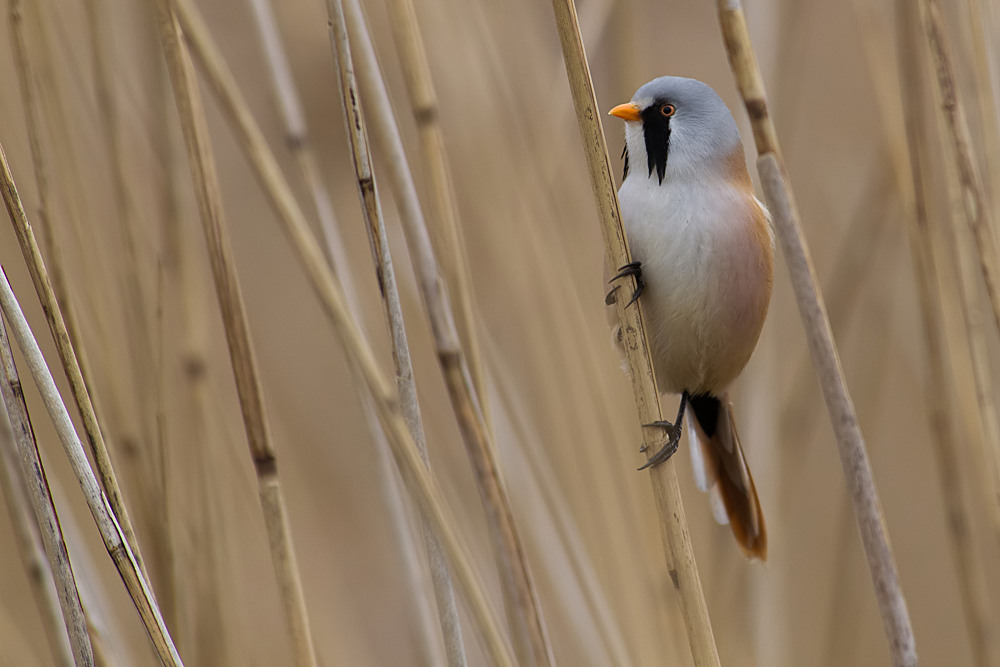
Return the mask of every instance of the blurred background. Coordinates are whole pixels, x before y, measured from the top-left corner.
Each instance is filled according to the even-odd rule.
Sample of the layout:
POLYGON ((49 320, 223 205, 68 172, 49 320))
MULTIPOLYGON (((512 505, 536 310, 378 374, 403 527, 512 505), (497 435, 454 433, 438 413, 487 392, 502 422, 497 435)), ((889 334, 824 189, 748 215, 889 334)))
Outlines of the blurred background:
MULTIPOLYGON (((156 589, 186 665, 287 665, 292 661, 181 133, 150 2, 31 0, 21 8, 52 193, 47 225, 36 219, 40 203, 6 2, 0 53, 0 139, 46 257, 64 268, 98 411, 156 589)), ((497 452, 557 660, 562 665, 691 665, 675 592, 666 571, 650 483, 636 468, 644 461, 630 384, 613 349, 604 313, 603 248, 551 6, 533 1, 424 0, 415 6, 431 68, 466 251, 497 452)), ((889 0, 830 3, 759 0, 745 6, 792 184, 870 457, 923 665, 999 665, 995 607, 1000 587, 994 441, 983 429, 968 335, 981 336, 980 378, 997 378, 997 332, 974 265, 964 284, 956 260, 972 246, 954 190, 953 152, 938 129, 937 100, 922 34, 913 60, 923 84, 905 101, 900 89, 896 8, 889 0), (927 230, 937 267, 933 307, 943 338, 946 384, 929 386, 929 356, 911 245, 915 203, 910 158, 917 141, 923 154, 927 230), (906 137, 903 109, 922 119, 923 134, 906 137), (952 477, 942 476, 942 447, 959 463, 952 477), (947 418, 943 432, 931 429, 934 408, 947 418), (963 310, 962 284, 975 308, 963 310)), ((226 213, 271 423, 317 652, 323 665, 429 665, 420 609, 387 508, 383 466, 343 351, 212 96, 203 90, 226 213)), ((768 563, 747 562, 690 479, 686 438, 675 460, 720 657, 724 665, 881 665, 889 656, 835 445, 780 253, 770 314, 755 355, 732 395, 770 534, 768 563)), ((752 136, 728 66, 714 4, 584 0, 577 7, 601 110, 626 101, 641 84, 664 73, 699 78, 717 89, 741 126, 754 178, 752 136)), ((325 183, 329 189, 367 334, 388 377, 393 365, 345 131, 323 2, 287 0, 273 6, 325 183)), ((398 275, 433 469, 498 609, 503 605, 481 504, 437 361, 391 189, 380 180, 380 195, 398 275)), ((153 665, 156 660, 29 379, 21 375, 80 588, 110 665, 153 665)), ((949 3, 943 15, 990 208, 997 193, 995 2, 949 3)), ((316 212, 290 149, 255 19, 249 3, 201 0, 197 3, 308 216, 316 212)), ((0 513, 0 665, 55 665, 6 517, 0 513)), ((363 7, 422 200, 431 196, 389 13, 383 0, 365 0, 363 7)), ((70 397, 12 229, 0 224, 0 258, 66 398, 70 397)), ((604 119, 613 169, 621 175, 622 122, 604 119)), ((487 663, 460 599, 470 665, 487 663)), ((383 175, 387 158, 375 144, 375 177, 383 175)))

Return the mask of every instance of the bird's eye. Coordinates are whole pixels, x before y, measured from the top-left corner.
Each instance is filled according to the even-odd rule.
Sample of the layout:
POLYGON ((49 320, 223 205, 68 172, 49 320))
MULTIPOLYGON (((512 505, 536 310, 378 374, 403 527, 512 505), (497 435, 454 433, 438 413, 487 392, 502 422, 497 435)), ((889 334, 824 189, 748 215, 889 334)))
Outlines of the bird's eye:
POLYGON ((674 115, 676 111, 675 105, 670 104, 665 104, 660 107, 660 111, 663 116, 668 118, 674 115))

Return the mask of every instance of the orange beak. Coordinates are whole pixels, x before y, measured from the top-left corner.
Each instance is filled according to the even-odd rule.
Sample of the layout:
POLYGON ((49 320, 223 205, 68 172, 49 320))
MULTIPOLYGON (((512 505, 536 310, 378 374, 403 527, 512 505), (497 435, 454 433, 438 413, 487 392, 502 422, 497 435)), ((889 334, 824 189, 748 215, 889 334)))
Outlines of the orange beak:
POLYGON ((625 103, 617 106, 610 110, 608 114, 628 121, 639 121, 641 118, 641 110, 635 103, 625 103))

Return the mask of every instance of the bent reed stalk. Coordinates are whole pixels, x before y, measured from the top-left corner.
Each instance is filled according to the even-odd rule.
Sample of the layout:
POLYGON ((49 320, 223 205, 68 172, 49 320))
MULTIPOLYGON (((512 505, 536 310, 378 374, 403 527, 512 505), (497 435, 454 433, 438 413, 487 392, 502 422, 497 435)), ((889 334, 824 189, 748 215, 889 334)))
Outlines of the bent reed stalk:
MULTIPOLYGON (((81 443, 42 354, 10 286, 5 273, 0 268, 0 304, 14 336, 26 359, 28 366, 86 499, 106 547, 122 578, 162 663, 167 666, 182 667, 182 663, 145 577, 139 567, 110 506, 108 498, 101 489, 90 467, 81 443)), ((6 171, 5 156, 2 163, 6 171)))
POLYGON ((916 665, 917 657, 909 613, 903 596, 863 438, 846 384, 826 312, 801 227, 794 197, 787 176, 775 129, 768 113, 765 90, 740 0, 718 0, 719 19, 729 61, 752 124, 758 155, 757 165, 766 198, 789 271, 798 306, 835 435, 849 493, 851 497, 893 663, 896 667, 916 665))
MULTIPOLYGON (((599 215, 608 265, 619 268, 632 260, 624 232, 605 139, 600 123, 601 113, 598 108, 573 0, 552 0, 573 101, 599 215)), ((694 555, 677 479, 674 459, 649 468, 661 530, 668 571, 680 598, 680 605, 694 662, 699 666, 720 664, 719 658, 694 555)), ((635 308, 627 307, 625 299, 618 299, 618 314, 640 424, 664 420, 650 356, 640 300, 635 308)), ((663 429, 643 429, 645 450, 650 457, 665 444, 667 437, 663 429)))

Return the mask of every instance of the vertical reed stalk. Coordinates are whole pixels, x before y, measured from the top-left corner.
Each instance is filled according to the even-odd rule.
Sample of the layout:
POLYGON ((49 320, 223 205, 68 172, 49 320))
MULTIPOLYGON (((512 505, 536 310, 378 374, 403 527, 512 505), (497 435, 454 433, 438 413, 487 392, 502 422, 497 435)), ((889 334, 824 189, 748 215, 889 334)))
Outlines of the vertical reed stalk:
POLYGON ((439 107, 420 30, 412 0, 389 0, 388 5, 391 25, 400 60, 414 118, 417 124, 425 171, 430 179, 431 206, 434 236, 437 255, 443 258, 445 274, 450 293, 455 295, 455 317, 480 408, 487 426, 491 424, 485 376, 475 319, 474 298, 472 291, 471 273, 458 215, 457 203, 444 145, 444 137, 439 118, 439 107))
MULTIPOLYGON (((600 219, 608 266, 622 266, 631 261, 623 227, 598 108, 573 0, 552 0, 575 109, 600 219)), ((719 658, 691 543, 677 480, 674 460, 649 468, 663 538, 668 572, 677 591, 695 665, 719 665, 719 658)), ((637 308, 626 308, 624 298, 618 301, 618 313, 640 424, 664 420, 651 362, 640 300, 637 308)), ((665 444, 666 436, 662 429, 644 429, 645 450, 650 457, 665 444)))
MULTIPOLYGON (((209 80, 238 132, 238 138, 270 203, 283 227, 328 317, 335 328, 373 401, 380 421, 411 496, 418 502, 421 510, 429 519, 450 560, 454 574, 463 590, 480 634, 494 663, 498 665, 513 665, 513 660, 485 595, 484 586, 472 566, 468 551, 458 539, 453 520, 447 512, 437 482, 425 467, 401 416, 389 381, 382 375, 370 346, 348 309, 346 298, 275 159, 234 84, 226 85, 217 75, 222 72, 207 68, 209 80)), ((192 29, 191 40, 197 39, 195 14, 190 4, 181 1, 174 4, 180 18, 192 29)))
MULTIPOLYGON (((1000 277, 996 263, 998 257, 993 235, 994 231, 990 208, 983 195, 982 180, 976 166, 964 105, 956 84, 950 46, 937 0, 920 0, 920 15, 936 76, 935 81, 949 146, 951 150, 961 195, 962 212, 974 238, 979 264, 996 323, 1000 329, 1000 286, 996 282, 1000 277)), ((981 340, 974 346, 970 346, 974 354, 978 351, 980 362, 974 362, 977 386, 977 396, 981 402, 981 417, 988 421, 984 424, 985 462, 991 476, 991 487, 995 495, 991 512, 995 518, 1000 507, 1000 425, 995 406, 982 391, 983 383, 990 382, 988 369, 980 364, 985 361, 985 351, 979 347, 985 342, 981 340)), ((966 285, 961 289, 966 298, 975 298, 973 285, 966 285)), ((965 310, 974 306, 970 302, 965 310)), ((956 244, 961 247, 960 239, 956 244)))
POLYGON ((271 0, 251 0, 251 5, 267 60, 286 133, 285 137, 286 145, 295 158, 304 181, 310 192, 320 225, 328 257, 343 287, 352 313, 358 314, 357 292, 354 286, 349 262, 338 230, 330 195, 319 166, 319 162, 309 133, 297 88, 284 50, 271 6, 271 0))
POLYGON ((317 664, 301 582, 278 473, 276 454, 268 421, 240 288, 224 219, 218 180, 202 105, 188 51, 169 0, 155 0, 161 44, 165 53, 185 140, 224 328, 250 452, 258 482, 258 490, 272 558, 296 665, 300 667, 313 667, 317 664))
MULTIPOLYGON (((197 665, 224 665, 233 662, 229 639, 231 632, 225 613, 225 531, 220 529, 220 501, 227 492, 217 484, 217 459, 212 456, 225 448, 229 441, 211 428, 222 421, 209 400, 215 395, 210 381, 211 355, 208 331, 214 296, 206 291, 197 269, 201 245, 200 230, 192 226, 183 203, 184 182, 189 177, 179 127, 172 124, 169 74, 160 65, 155 73, 159 85, 155 87, 157 116, 155 120, 157 151, 165 165, 165 180, 160 215, 167 300, 168 320, 178 321, 179 332, 167 339, 171 344, 169 354, 180 372, 177 385, 170 388, 170 394, 182 397, 177 410, 186 424, 191 446, 180 452, 181 439, 170 440, 171 449, 188 462, 189 470, 194 470, 189 494, 197 511, 183 518, 184 531, 191 536, 192 550, 187 554, 178 548, 178 573, 186 573, 177 582, 178 606, 190 605, 183 627, 177 630, 178 640, 191 662, 197 665), (197 565, 185 568, 185 556, 197 565)), ((148 46, 159 52, 158 39, 148 46)))
POLYGON ((967 30, 971 33, 972 53, 974 62, 977 104, 981 122, 982 140, 983 196, 992 213, 992 220, 997 223, 997 188, 1000 184, 1000 122, 994 85, 994 69, 991 65, 991 56, 984 32, 988 17, 981 0, 967 0, 968 21, 967 30))
MULTIPOLYGON (((36 291, 43 306, 47 321, 80 414, 102 485, 108 495, 109 502, 144 577, 146 573, 135 535, 97 418, 76 352, 32 228, 17 200, 12 178, 5 175, 4 198, 23 255, 27 264, 36 291)), ((16 3, 11 5, 12 16, 11 29, 19 64, 19 71, 22 78, 22 93, 26 92, 26 103, 34 98, 31 94, 32 79, 24 41, 20 5, 16 3)), ((51 238, 55 232, 50 228, 48 232, 51 238)), ((10 173, 5 162, 4 171, 10 173)), ((38 116, 29 112, 29 118, 38 116)), ((40 186, 48 181, 42 178, 40 186)))
POLYGON ((86 621, 74 574, 38 450, 4 325, 0 318, 0 392, 3 402, 0 412, 0 478, 6 503, 15 529, 15 537, 42 620, 49 647, 59 667, 94 665, 94 659, 86 621))
MULTIPOLYGON (((136 562, 106 495, 100 488, 87 459, 82 446, 43 357, 4 273, 0 270, 0 306, 26 359, 27 365, 36 384, 86 498, 90 510, 100 531, 103 540, 125 584, 162 663, 170 667, 180 667, 182 663, 154 599, 147 580, 136 562)), ((0 147, 0 156, 5 177, 9 177, 6 159, 0 147)), ((5 194, 9 191, 5 184, 5 194)))
MULTIPOLYGON (((946 32, 938 0, 920 0, 920 14, 935 72, 935 80, 950 145, 960 181, 964 217, 974 236, 980 270, 984 281, 996 326, 1000 331, 1000 271, 991 210, 983 194, 982 178, 976 165, 964 103, 956 84, 950 44, 946 32)), ((1000 471, 1000 443, 991 442, 991 464, 1000 471)))
MULTIPOLYGON (((375 134, 387 153, 388 174, 399 205, 404 229, 421 293, 428 313, 437 354, 483 500, 495 549, 510 626, 523 664, 550 664, 552 657, 535 589, 504 485, 500 477, 491 430, 477 404, 476 391, 456 327, 451 303, 440 276, 438 265, 385 87, 361 10, 356 1, 349 1, 346 16, 359 47, 359 70, 371 96, 369 105, 374 121, 375 134)), ((343 86, 353 86, 353 63, 348 52, 346 31, 339 45, 343 86)), ((355 157, 370 172, 367 138, 351 124, 352 135, 358 134, 355 157)), ((356 104, 350 112, 360 118, 361 110, 356 104)), ((377 210, 377 201, 370 205, 367 210, 377 210)), ((372 199, 375 193, 364 193, 372 199)))
POLYGON ((916 652, 909 615, 901 589, 863 439, 848 391, 828 320, 800 223, 797 208, 786 173, 774 126, 768 114, 765 90, 739 0, 718 0, 720 22, 730 63, 751 120, 758 153, 758 171, 788 267, 807 338, 838 444, 840 456, 880 610, 893 664, 899 666, 916 664, 916 652))
MULTIPOLYGON (((949 403, 943 396, 951 396, 953 379, 947 369, 938 276, 927 210, 927 189, 924 183, 924 170, 927 135, 923 114, 925 93, 921 84, 924 62, 918 41, 920 25, 916 7, 908 0, 896 0, 896 15, 899 76, 903 100, 902 107, 911 167, 913 209, 907 217, 927 353, 928 369, 925 393, 939 476, 946 505, 947 527, 960 585, 959 590, 975 663, 984 667, 1000 662, 996 641, 991 638, 992 612, 986 593, 987 585, 970 529, 970 518, 963 496, 960 476, 961 456, 954 434, 949 403)), ((996 419, 987 420, 987 414, 995 411, 995 405, 980 405, 979 413, 984 422, 984 438, 988 424, 996 425, 996 419)), ((1000 505, 994 502, 989 513, 994 519, 996 527, 1000 527, 1000 505)), ((976 384, 982 381, 978 363, 973 363, 976 384)), ((970 350, 979 349, 975 341, 970 339, 970 350)), ((988 396, 981 386, 976 396, 988 396)), ((955 238, 956 247, 962 239, 955 238)))

